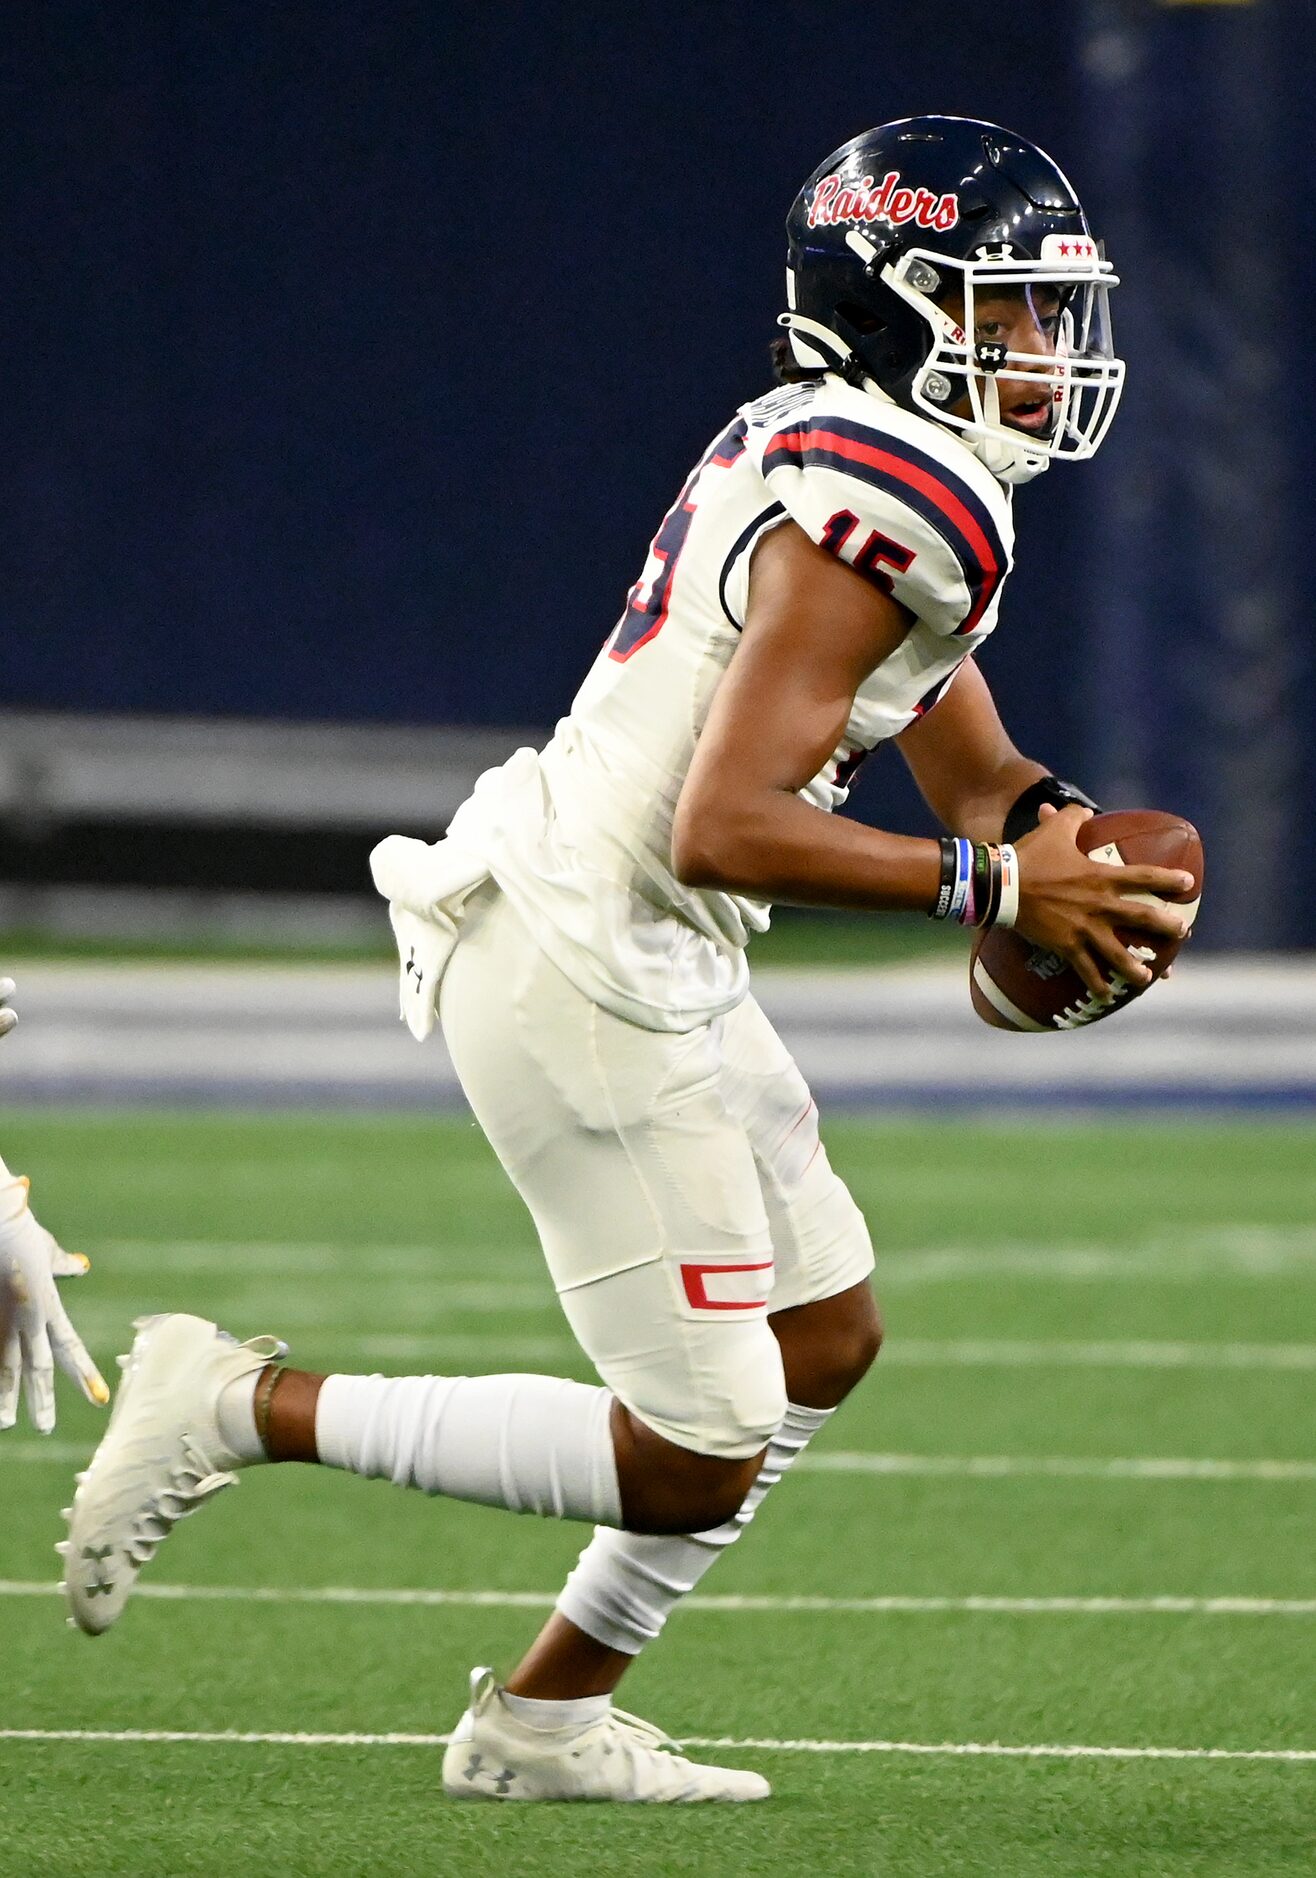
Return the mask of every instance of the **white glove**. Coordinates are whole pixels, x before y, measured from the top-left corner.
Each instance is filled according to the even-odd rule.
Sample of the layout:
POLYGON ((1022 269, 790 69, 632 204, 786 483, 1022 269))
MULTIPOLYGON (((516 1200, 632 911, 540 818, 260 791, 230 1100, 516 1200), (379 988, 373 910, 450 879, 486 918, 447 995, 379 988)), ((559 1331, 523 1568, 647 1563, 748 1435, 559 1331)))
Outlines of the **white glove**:
POLYGON ((17 1013, 9 1006, 16 989, 14 981, 8 978, 0 978, 0 1038, 8 1033, 17 1023, 17 1013))
POLYGON ((109 1402, 109 1389, 73 1328, 56 1289, 55 1278, 82 1275, 90 1266, 85 1256, 64 1252, 52 1235, 37 1222, 28 1205, 28 1180, 11 1176, 0 1161, 0 1277, 10 1280, 12 1320, 0 1351, 0 1430, 12 1427, 16 1421, 19 1383, 23 1381, 29 1415, 37 1432, 50 1433, 55 1425, 54 1363, 75 1380, 89 1400, 101 1407, 109 1402))

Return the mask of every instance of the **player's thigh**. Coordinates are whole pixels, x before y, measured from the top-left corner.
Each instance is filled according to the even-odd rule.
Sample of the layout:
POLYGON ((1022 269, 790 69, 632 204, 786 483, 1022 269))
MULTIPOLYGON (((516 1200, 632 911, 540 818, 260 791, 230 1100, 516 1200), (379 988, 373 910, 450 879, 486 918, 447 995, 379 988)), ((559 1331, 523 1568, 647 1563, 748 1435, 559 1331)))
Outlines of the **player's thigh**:
MULTIPOLYGON (((440 1018, 453 1064, 477 1119, 536 1220, 554 1281, 561 1290, 652 1261, 667 1251, 703 1248, 729 1265, 751 1250, 756 1262, 772 1259, 766 1214, 752 1148, 720 1097, 720 1054, 707 1029, 681 1034, 652 1032, 614 1017, 580 993, 539 948, 510 902, 496 890, 479 905, 460 937, 441 987, 440 1018)), ((766 1296, 769 1281, 753 1279, 766 1296)))
POLYGON ((875 1265, 868 1225, 845 1184, 832 1167, 819 1134, 819 1113, 800 1069, 757 1002, 751 996, 721 1021, 722 1091, 729 1111, 742 1126, 754 1152, 774 1246, 775 1278, 771 1308, 775 1312, 836 1295, 870 1276, 875 1265))
POLYGON ((442 990, 441 1015, 449 1049, 472 1108, 534 1218, 564 1311, 579 1341, 610 1388, 645 1423, 683 1447, 730 1457, 754 1453, 773 1432, 785 1407, 779 1353, 766 1320, 773 1279, 771 1236, 755 1157, 746 1135, 720 1098, 721 1054, 707 1029, 679 1035, 650 1032, 616 1018, 586 999, 541 952, 502 896, 478 911, 455 950, 442 990))

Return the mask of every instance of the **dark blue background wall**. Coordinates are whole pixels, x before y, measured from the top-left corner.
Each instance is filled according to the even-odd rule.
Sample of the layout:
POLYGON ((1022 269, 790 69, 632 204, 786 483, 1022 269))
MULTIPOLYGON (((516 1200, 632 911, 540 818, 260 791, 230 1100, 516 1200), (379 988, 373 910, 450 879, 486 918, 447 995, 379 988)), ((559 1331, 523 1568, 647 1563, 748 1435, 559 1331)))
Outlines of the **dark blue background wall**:
POLYGON ((1021 560, 986 667, 1024 744, 1085 779, 1228 820, 1204 744, 1274 735, 1276 716, 1294 727, 1280 796, 1310 783, 1307 617, 1279 564, 1306 533, 1313 387, 1300 373, 1265 379, 1276 336, 1233 237, 1250 214, 1285 242, 1281 310, 1312 304, 1311 200, 1290 151, 1309 148, 1316 72, 1300 3, 1163 10, 1150 0, 941 5, 867 3, 554 9, 394 3, 23 4, 7 7, 4 568, 0 700, 23 705, 445 722, 550 723, 599 643, 688 464, 736 403, 761 389, 782 285, 782 216, 801 178, 834 144, 872 122, 929 108, 996 117, 1038 139, 1070 169, 1125 269, 1126 407, 1098 464, 1057 470, 1020 496, 1021 560), (1245 717, 1257 663, 1288 647, 1257 726, 1214 727, 1206 693, 1234 679, 1245 717), (1248 484, 1268 462, 1297 465, 1266 488, 1266 527, 1235 507, 1241 437, 1248 484), (1221 619, 1220 595, 1238 568, 1265 595, 1261 625, 1221 619), (1229 85, 1240 70, 1253 86, 1230 116, 1229 85), (1185 328, 1207 351, 1184 364, 1185 328))

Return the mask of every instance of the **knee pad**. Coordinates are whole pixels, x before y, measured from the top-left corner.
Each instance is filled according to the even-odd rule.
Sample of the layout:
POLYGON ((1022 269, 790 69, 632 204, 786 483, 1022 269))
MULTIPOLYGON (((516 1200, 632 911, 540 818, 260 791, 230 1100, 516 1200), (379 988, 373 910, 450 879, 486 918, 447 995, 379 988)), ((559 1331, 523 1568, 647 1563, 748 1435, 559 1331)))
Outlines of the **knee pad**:
POLYGON ((644 1380, 649 1385, 628 1390, 609 1384, 620 1400, 645 1425, 680 1448, 718 1459, 746 1459, 768 1445, 786 1415, 787 1397, 780 1351, 765 1316, 754 1327, 743 1325, 700 1337, 698 1330, 687 1338, 687 1354, 695 1355, 678 1387, 669 1386, 674 1379, 654 1374, 644 1380))

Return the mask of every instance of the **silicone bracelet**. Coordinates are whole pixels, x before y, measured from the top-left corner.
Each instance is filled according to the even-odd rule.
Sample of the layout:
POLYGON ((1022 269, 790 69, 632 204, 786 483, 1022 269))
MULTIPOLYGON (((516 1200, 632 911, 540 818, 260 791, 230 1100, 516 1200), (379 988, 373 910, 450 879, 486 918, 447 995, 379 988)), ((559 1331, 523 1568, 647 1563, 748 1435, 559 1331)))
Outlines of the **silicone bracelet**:
POLYGON ((1020 874, 1015 846, 1006 843, 998 847, 1001 883, 999 902, 993 923, 999 927, 1012 928, 1015 924, 1019 908, 1020 890, 1020 874))
POLYGON ((972 883, 974 859, 973 844, 966 839, 957 837, 955 841, 957 870, 948 917, 964 923, 966 910, 971 900, 972 883))
POLYGON ((957 871, 957 859, 955 843, 951 837, 942 837, 939 842, 941 869, 937 898, 928 916, 935 920, 945 920, 949 915, 957 871))

